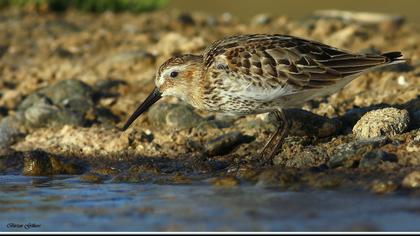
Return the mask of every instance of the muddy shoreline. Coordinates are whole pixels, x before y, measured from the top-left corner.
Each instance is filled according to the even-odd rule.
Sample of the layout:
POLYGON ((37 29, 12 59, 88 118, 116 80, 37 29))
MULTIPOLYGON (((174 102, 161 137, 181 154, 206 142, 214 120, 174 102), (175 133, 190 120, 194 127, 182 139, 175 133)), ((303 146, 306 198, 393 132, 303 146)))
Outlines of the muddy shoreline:
POLYGON ((160 11, 136 15, 125 13, 107 13, 95 15, 71 11, 63 14, 45 13, 40 14, 5 10, 0 13, 0 72, 0 173, 42 176, 61 175, 79 175, 82 181, 94 183, 120 182, 170 184, 210 184, 220 186, 257 185, 289 190, 320 189, 365 190, 377 193, 403 192, 416 195, 420 194, 420 31, 416 25, 409 22, 386 20, 377 22, 349 21, 316 15, 294 20, 285 16, 258 15, 248 22, 243 22, 228 14, 217 16, 171 11, 160 11), (309 102, 303 108, 289 111, 293 121, 291 133, 283 145, 282 150, 275 158, 273 166, 259 167, 257 153, 277 125, 270 115, 230 117, 198 111, 173 98, 165 98, 125 132, 118 130, 130 114, 152 89, 155 70, 169 56, 184 53, 199 53, 210 43, 225 36, 239 33, 273 33, 288 34, 312 39, 357 52, 376 52, 401 51, 409 63, 385 68, 363 75, 337 94, 309 102))

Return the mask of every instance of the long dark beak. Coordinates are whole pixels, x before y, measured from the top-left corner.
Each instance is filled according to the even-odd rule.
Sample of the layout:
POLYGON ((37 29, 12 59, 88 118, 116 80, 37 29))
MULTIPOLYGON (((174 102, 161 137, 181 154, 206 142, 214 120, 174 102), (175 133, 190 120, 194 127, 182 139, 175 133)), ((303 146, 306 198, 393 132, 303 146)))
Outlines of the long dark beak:
POLYGON ((160 95, 163 95, 159 92, 158 88, 155 87, 151 94, 147 97, 145 101, 139 106, 129 118, 126 122, 122 129, 124 131, 143 113, 146 111, 163 96, 160 95))

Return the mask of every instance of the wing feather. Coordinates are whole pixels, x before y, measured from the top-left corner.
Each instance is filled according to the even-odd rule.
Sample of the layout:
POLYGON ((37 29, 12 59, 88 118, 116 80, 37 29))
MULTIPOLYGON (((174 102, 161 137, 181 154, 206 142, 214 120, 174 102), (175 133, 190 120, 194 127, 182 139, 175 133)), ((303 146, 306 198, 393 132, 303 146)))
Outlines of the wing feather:
POLYGON ((206 68, 210 68, 215 61, 223 61, 229 70, 235 73, 242 73, 238 78, 242 78, 253 77, 248 81, 253 81, 255 86, 280 87, 287 85, 291 85, 297 90, 316 88, 320 88, 331 85, 350 75, 359 73, 374 67, 387 64, 397 59, 401 54, 395 53, 391 53, 380 55, 372 55, 354 54, 317 42, 295 37, 284 35, 271 35, 258 34, 254 35, 242 35, 229 37, 215 42, 204 51, 204 64, 206 68))

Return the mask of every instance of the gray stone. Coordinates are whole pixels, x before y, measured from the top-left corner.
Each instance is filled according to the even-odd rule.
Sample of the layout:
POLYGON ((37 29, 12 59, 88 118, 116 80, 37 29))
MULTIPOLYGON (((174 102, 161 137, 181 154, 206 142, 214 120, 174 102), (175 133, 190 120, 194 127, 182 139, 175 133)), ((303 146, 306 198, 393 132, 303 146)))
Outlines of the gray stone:
MULTIPOLYGON (((285 111, 288 119, 290 123, 290 127, 289 134, 299 136, 306 136, 327 137, 335 134, 339 132, 342 126, 342 125, 339 119, 320 116, 305 110, 297 109, 290 109, 285 111)), ((275 119, 273 114, 270 112, 269 120, 273 123, 279 123, 275 119)))
POLYGON ((411 126, 412 129, 419 129, 420 127, 420 110, 413 112, 410 114, 411 126))
POLYGON ((403 133, 407 128, 409 126, 410 120, 408 111, 404 110, 400 110, 395 108, 385 108, 368 112, 359 120, 353 128, 353 134, 359 139, 365 139, 377 137, 382 136, 390 136, 403 133))
POLYGON ((191 14, 185 12, 178 14, 178 20, 181 24, 186 25, 194 25, 195 23, 195 21, 191 15, 191 14))
POLYGON ((331 168, 339 167, 341 166, 349 168, 356 167, 359 165, 361 158, 369 152, 377 148, 386 144, 389 140, 385 137, 378 137, 376 138, 368 139, 366 140, 356 141, 349 143, 345 143, 338 146, 335 150, 335 152, 327 163, 327 166, 331 168))
POLYGON ((254 139, 253 137, 244 135, 239 132, 229 132, 231 133, 224 134, 216 138, 205 143, 205 153, 210 156, 223 155, 224 155, 231 152, 234 148, 243 143, 247 143, 252 141, 254 139))
POLYGON ((158 103, 150 109, 148 113, 147 112, 148 119, 150 123, 157 127, 167 127, 180 130, 181 129, 186 129, 190 128, 195 127, 201 123, 201 122, 207 121, 195 112, 192 107, 186 104, 182 103, 176 104, 158 103))
POLYGON ((25 123, 28 127, 36 128, 46 126, 52 123, 67 124, 81 126, 85 126, 87 123, 85 116, 91 109, 94 109, 93 94, 92 88, 83 82, 76 80, 63 80, 51 86, 38 90, 26 98, 18 107, 18 111, 24 113, 25 123))
POLYGON ((363 156, 361 160, 360 159, 359 167, 364 168, 374 168, 380 164, 387 161, 392 162, 396 162, 397 158, 395 154, 388 153, 381 150, 376 150, 369 152, 363 156))
POLYGON ((254 25, 258 26, 259 25, 265 25, 269 24, 272 20, 272 17, 270 15, 266 14, 259 14, 255 16, 251 19, 251 24, 254 25))
POLYGON ((103 183, 107 178, 107 176, 96 173, 93 173, 89 172, 80 176, 80 180, 84 182, 91 183, 98 183, 96 184, 103 183))
POLYGON ((62 80, 50 86, 41 89, 37 91, 29 96, 19 105, 18 110, 25 110, 32 106, 40 100, 46 97, 50 100, 52 104, 63 105, 64 107, 69 100, 73 100, 76 98, 84 99, 86 103, 92 103, 93 89, 88 85, 81 81, 77 80, 62 80))
POLYGON ((0 122, 0 150, 6 149, 10 148, 10 144, 11 145, 19 139, 19 138, 24 136, 26 132, 23 126, 23 117, 21 113, 17 113, 16 115, 10 116, 3 118, 0 122))

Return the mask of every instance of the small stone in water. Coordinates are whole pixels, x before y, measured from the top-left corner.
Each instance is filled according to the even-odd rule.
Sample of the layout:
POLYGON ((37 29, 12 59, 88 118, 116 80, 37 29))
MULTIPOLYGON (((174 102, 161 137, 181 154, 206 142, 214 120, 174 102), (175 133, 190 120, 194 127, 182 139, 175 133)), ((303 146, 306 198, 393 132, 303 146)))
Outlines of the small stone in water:
POLYGON ((212 184, 215 186, 227 187, 231 187, 239 185, 239 181, 234 177, 221 177, 219 178, 214 178, 216 179, 212 180, 212 184))
POLYGON ((24 175, 33 176, 47 176, 52 174, 52 165, 48 153, 38 150, 34 151, 31 151, 24 154, 24 164, 23 173, 24 175))
POLYGON ((398 185, 392 181, 374 181, 374 182, 371 187, 371 190, 375 193, 385 193, 394 192, 398 187, 398 185))
POLYGON ((90 173, 90 172, 81 176, 80 179, 85 182, 92 183, 103 183, 103 182, 106 177, 100 174, 94 173, 90 173))

